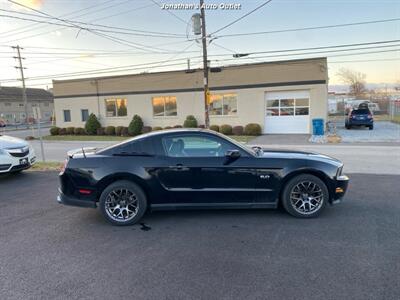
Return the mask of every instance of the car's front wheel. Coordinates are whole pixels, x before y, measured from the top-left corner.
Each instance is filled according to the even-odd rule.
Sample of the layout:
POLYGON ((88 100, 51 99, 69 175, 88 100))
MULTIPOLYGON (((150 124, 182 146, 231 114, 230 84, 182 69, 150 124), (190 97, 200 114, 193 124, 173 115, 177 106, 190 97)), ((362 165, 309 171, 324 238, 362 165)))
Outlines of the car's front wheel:
POLYGON ((286 185, 282 193, 282 202, 283 206, 288 213, 296 217, 307 218, 317 217, 322 212, 329 198, 329 192, 324 182, 316 176, 309 174, 302 174, 304 175, 299 175, 291 179, 286 185))
POLYGON ((126 180, 119 181, 116 181, 105 188, 100 197, 99 206, 104 217, 112 224, 121 226, 132 225, 138 222, 142 217, 146 211, 147 207, 147 202, 146 195, 140 187, 134 183, 126 180))

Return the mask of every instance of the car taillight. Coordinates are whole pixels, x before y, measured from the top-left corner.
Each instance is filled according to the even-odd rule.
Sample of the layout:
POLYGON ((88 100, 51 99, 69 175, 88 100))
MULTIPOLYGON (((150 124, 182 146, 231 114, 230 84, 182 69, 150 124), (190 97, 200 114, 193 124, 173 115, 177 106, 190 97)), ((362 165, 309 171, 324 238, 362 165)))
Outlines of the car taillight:
POLYGON ((85 189, 79 189, 79 193, 85 195, 89 195, 93 192, 91 190, 85 189))
POLYGON ((372 119, 372 114, 368 114, 368 118, 371 119, 372 119))
POLYGON ((357 117, 354 115, 352 115, 351 118, 355 119, 357 117))

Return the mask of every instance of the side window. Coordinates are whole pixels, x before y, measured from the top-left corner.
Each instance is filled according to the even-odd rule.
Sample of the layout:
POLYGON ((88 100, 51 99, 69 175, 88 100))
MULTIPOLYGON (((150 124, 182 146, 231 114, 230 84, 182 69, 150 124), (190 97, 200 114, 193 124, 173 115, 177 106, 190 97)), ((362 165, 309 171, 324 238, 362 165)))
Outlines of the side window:
POLYGON ((221 139, 210 137, 212 136, 200 135, 183 135, 181 136, 168 136, 163 138, 162 142, 166 155, 172 157, 222 157, 225 155, 226 151, 235 149, 237 148, 221 139))

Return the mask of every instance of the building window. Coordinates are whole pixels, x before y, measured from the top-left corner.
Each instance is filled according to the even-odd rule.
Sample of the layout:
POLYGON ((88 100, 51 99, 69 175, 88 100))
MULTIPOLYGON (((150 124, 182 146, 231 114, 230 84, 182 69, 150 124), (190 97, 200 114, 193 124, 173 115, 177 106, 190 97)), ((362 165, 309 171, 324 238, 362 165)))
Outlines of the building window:
POLYGON ((233 93, 230 93, 226 94, 214 94, 210 96, 210 102, 209 107, 210 111, 210 115, 237 115, 237 94, 233 93))
POLYGON ((23 103, 19 103, 19 107, 24 107, 24 104, 23 103))
POLYGON ((177 116, 177 106, 176 97, 174 96, 162 96, 158 97, 152 97, 153 115, 154 117, 175 116, 177 116))
POLYGON ((276 99, 267 101, 267 115, 274 116, 290 116, 309 115, 309 98, 297 98, 295 99, 276 99))
POLYGON ((89 112, 88 109, 81 109, 81 116, 82 122, 86 122, 89 116, 89 112))
POLYGON ((127 100, 125 99, 107 99, 105 100, 106 106, 106 116, 109 117, 120 117, 127 116, 127 100))
POLYGON ((32 106, 33 107, 37 107, 38 105, 36 103, 32 103, 31 107, 32 106))
POLYGON ((71 122, 71 115, 70 110, 63 110, 64 118, 64 122, 71 122))

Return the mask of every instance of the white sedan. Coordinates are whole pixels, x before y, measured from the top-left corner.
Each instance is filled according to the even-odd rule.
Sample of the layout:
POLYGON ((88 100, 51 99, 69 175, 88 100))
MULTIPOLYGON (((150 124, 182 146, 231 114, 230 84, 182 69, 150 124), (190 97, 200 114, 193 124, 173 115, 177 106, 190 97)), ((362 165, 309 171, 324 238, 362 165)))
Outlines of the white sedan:
POLYGON ((0 173, 17 172, 24 170, 29 168, 35 163, 36 159, 35 153, 33 147, 29 143, 24 140, 17 138, 9 136, 4 136, 0 135, 0 173))

